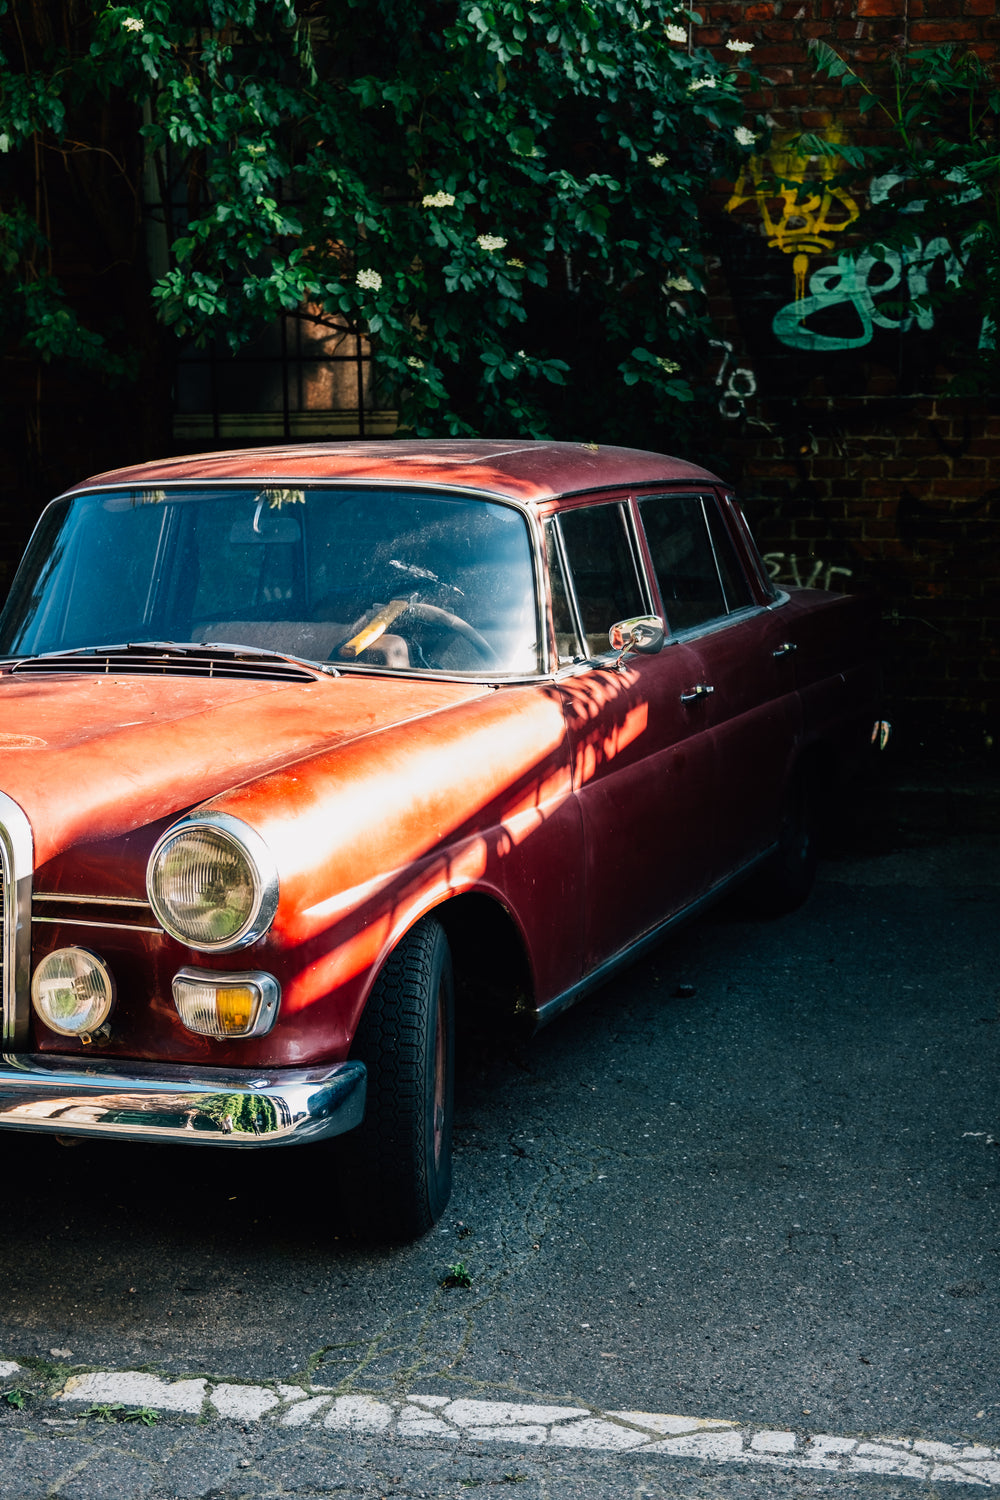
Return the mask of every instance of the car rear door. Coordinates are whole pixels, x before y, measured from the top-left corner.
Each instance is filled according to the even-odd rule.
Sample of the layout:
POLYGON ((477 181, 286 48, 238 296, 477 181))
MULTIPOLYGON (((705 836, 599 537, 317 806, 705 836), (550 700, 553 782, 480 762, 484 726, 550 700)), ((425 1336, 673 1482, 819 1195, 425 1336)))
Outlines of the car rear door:
POLYGON ((778 824, 780 803, 801 728, 801 710, 795 682, 794 643, 783 638, 788 626, 780 610, 770 609, 744 553, 733 513, 713 490, 640 496, 637 507, 671 637, 682 642, 698 661, 696 695, 687 699, 692 734, 707 735, 712 741, 715 782, 711 817, 704 826, 711 849, 709 879, 713 886, 736 872, 773 844, 778 824))

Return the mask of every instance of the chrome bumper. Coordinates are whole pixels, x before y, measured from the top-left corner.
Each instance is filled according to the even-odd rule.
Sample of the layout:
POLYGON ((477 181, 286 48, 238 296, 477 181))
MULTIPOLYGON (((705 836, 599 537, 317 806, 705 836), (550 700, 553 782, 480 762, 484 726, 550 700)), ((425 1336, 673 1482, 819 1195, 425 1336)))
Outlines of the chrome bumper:
POLYGON ((51 1134, 228 1147, 259 1147, 303 1143, 337 1135, 358 1126, 364 1116, 367 1069, 361 1061, 303 1069, 246 1070, 216 1069, 94 1059, 80 1064, 48 1055, 0 1055, 0 1128, 46 1131, 51 1134))

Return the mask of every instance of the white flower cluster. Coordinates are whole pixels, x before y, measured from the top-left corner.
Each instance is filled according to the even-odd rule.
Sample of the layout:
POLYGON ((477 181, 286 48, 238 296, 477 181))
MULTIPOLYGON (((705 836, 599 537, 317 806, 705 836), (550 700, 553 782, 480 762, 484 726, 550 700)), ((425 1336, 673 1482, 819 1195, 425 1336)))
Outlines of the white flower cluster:
POLYGON ((731 39, 726 42, 726 49, 734 53, 748 53, 754 49, 754 43, 736 39, 731 39))
POLYGON ((382 286, 382 275, 375 270, 366 268, 359 271, 356 276, 356 284, 361 290, 378 291, 382 286))
POLYGON ((656 360, 657 365, 667 374, 672 374, 678 372, 681 367, 677 362, 664 357, 658 357, 656 360))
POLYGON ((517 269, 526 269, 526 264, 521 258, 515 257, 507 258, 506 265, 509 267, 517 269))
POLYGON ((144 32, 145 26, 143 19, 131 16, 126 16, 121 23, 124 30, 135 33, 140 33, 144 32))
POLYGON ((756 141, 757 137, 755 133, 747 127, 742 125, 735 128, 734 134, 736 142, 740 145, 745 146, 752 146, 756 141))
POLYGON ((494 235, 486 234, 477 235, 477 242, 484 251, 491 252, 502 250, 506 247, 507 241, 505 238, 494 235))
POLYGON ((425 195, 422 199, 422 206, 425 208, 441 208, 454 206, 456 200, 454 195, 441 191, 435 193, 425 195))
POLYGON ((687 93, 694 93, 703 89, 714 89, 718 86, 716 78, 707 77, 693 80, 688 86, 687 93))
POLYGON ((680 292, 689 292, 694 290, 694 286, 690 279, 685 276, 668 277, 663 284, 664 291, 669 290, 680 292))
POLYGON ((688 39, 688 34, 686 30, 683 26, 674 24, 669 24, 665 26, 665 33, 668 40, 678 43, 685 43, 688 39))
POLYGON ((408 356, 406 363, 409 367, 415 370, 422 370, 425 366, 425 361, 414 355, 408 356))
POLYGON ((647 163, 654 168, 659 169, 666 165, 668 161, 668 157, 660 152, 647 157, 647 163))

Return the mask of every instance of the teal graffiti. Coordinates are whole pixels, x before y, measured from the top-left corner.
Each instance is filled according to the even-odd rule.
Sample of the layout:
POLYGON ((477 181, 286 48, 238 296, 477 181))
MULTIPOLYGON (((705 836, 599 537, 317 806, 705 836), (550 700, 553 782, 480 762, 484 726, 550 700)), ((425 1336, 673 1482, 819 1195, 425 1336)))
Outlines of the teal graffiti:
POLYGON ((775 315, 771 326, 777 338, 789 347, 817 352, 858 348, 870 342, 877 327, 905 332, 914 326, 925 331, 934 327, 933 309, 923 305, 897 315, 880 307, 876 299, 900 287, 905 277, 905 295, 912 299, 927 297, 931 268, 940 259, 947 285, 958 286, 968 253, 967 245, 957 251, 945 237, 936 237, 923 244, 918 238, 907 249, 887 250, 881 259, 867 251, 837 255, 836 264, 819 267, 810 277, 807 296, 784 305, 775 315), (853 308, 855 331, 841 335, 819 332, 808 325, 811 317, 834 308, 853 308))

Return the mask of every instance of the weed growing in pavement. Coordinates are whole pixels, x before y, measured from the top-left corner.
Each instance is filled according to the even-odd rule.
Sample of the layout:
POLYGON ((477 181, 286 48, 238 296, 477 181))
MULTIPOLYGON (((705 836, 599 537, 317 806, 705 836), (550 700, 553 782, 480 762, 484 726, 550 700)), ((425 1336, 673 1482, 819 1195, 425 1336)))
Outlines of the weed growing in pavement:
POLYGON ((447 1273, 441 1280, 439 1284, 444 1288, 470 1288, 472 1284, 472 1278, 464 1261, 459 1260, 447 1268, 447 1273))
POLYGON ((128 1408, 122 1403, 101 1403, 93 1405, 81 1414, 83 1418, 90 1418, 99 1422, 139 1422, 147 1426, 153 1426, 159 1419, 159 1413, 147 1407, 128 1408))

